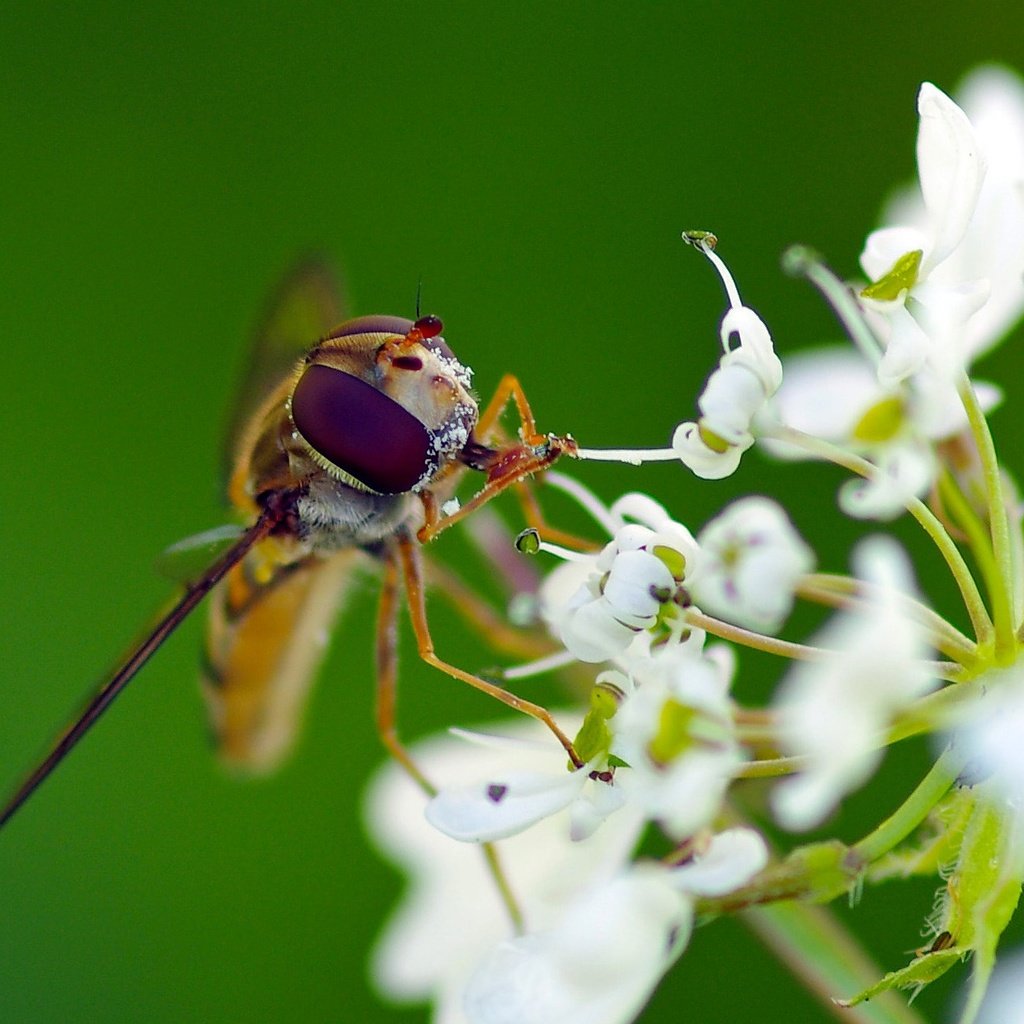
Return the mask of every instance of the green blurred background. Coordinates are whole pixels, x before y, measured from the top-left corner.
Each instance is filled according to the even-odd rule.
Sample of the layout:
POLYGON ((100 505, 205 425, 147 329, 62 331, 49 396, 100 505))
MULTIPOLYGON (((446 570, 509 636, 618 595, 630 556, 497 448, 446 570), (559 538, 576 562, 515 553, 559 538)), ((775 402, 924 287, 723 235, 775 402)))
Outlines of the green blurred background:
MULTIPOLYGON (((912 176, 916 87, 925 77, 950 90, 974 63, 993 58, 1024 67, 1019 5, 644 4, 310 4, 216 4, 189 14, 180 3, 7 4, 0 27, 0 126, 4 455, 0 786, 12 785, 169 589, 149 568, 168 543, 223 521, 218 475, 220 434, 249 331, 266 291, 297 252, 319 245, 344 265, 357 312, 412 313, 417 285, 486 393, 506 370, 519 373, 543 425, 596 445, 664 443, 714 362, 723 301, 718 280, 678 239, 684 226, 715 229, 745 298, 767 318, 781 353, 834 335, 830 316, 805 286, 781 277, 777 259, 789 242, 811 242, 848 274, 887 190, 912 176)), ((402 882, 371 850, 361 826, 360 790, 381 758, 372 724, 371 637, 374 591, 365 587, 339 627, 299 753, 278 777, 253 785, 226 779, 210 756, 195 678, 201 623, 189 623, 0 839, 0 1017, 6 1021, 425 1021, 427 1010, 382 1007, 366 982, 365 954, 402 882)), ((735 922, 703 929, 642 1020, 827 1020, 735 922)), ((700 485, 680 467, 579 467, 578 474, 607 498, 640 483, 695 528, 734 494, 780 490, 827 568, 842 568, 859 527, 836 523, 835 473, 777 468, 751 457, 733 480, 700 485)), ((409 735, 493 715, 490 705, 419 665, 406 642, 403 715, 409 735)), ((868 894, 854 917, 888 968, 902 963, 932 902, 930 885, 868 894)), ((880 816, 920 773, 922 750, 892 755, 880 787, 852 802, 835 827, 848 840, 880 816)), ((486 658, 439 615, 440 649, 473 666, 486 658)), ((1007 346, 983 368, 1013 388, 1022 364, 1007 346)), ((995 422, 1004 443, 1021 435, 1024 416, 1007 407, 995 422)), ((943 603, 950 593, 921 547, 923 584, 943 603)), ((947 984, 917 1004, 940 1020, 953 989, 947 984)), ((764 693, 776 666, 764 664, 752 684, 764 693)))

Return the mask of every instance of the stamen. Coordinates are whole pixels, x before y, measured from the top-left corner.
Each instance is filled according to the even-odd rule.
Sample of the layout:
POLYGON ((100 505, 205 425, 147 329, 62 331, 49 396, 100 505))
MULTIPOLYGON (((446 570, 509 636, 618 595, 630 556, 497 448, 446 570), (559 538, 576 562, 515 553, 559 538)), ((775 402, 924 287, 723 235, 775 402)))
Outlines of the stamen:
POLYGON ((638 466, 647 462, 679 460, 679 454, 672 448, 650 449, 587 449, 579 448, 576 453, 578 458, 594 461, 613 461, 638 466))
POLYGON ((731 274, 725 264, 705 239, 696 237, 696 232, 683 232, 683 240, 697 249, 705 255, 716 269, 723 283, 731 307, 736 308, 743 305, 737 288, 731 274))
POLYGON ((593 559, 593 555, 587 553, 574 551, 564 547, 541 540, 540 539, 535 551, 548 553, 569 562, 588 562, 593 559))
POLYGON ((815 286, 832 308, 850 338, 872 366, 877 366, 881 360, 883 348, 879 340, 863 316, 863 312, 852 290, 827 267, 815 251, 805 246, 797 245, 789 248, 783 255, 782 263, 783 271, 792 276, 802 276, 815 286))
POLYGON ((527 678, 559 669, 576 661, 573 655, 567 650, 563 650, 524 664, 503 670, 502 677, 507 680, 527 678))
POLYGON ((613 535, 622 524, 590 489, 580 482, 556 470, 552 470, 545 475, 545 483, 558 489, 572 498, 609 534, 613 535))

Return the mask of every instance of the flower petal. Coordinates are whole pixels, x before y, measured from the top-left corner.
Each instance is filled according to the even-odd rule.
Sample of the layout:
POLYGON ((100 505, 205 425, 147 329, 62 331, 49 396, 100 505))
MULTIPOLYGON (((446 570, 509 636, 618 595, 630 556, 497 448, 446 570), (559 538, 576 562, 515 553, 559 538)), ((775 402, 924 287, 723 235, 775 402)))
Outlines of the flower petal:
POLYGON ((673 882, 684 891, 700 896, 714 897, 727 894, 745 884, 768 864, 768 848, 762 836, 752 828, 738 827, 721 832, 713 837, 706 851, 694 857, 692 861, 672 870, 673 882))
POLYGON ((560 777, 533 773, 513 773, 493 777, 484 783, 461 789, 443 789, 428 802, 425 812, 428 822, 445 834, 462 842, 489 842, 519 833, 538 821, 568 806, 579 793, 588 777, 588 771, 584 768, 560 777))
POLYGON ((917 145, 917 161, 922 194, 930 221, 932 242, 922 262, 922 276, 943 262, 962 240, 975 210, 986 169, 969 120, 960 107, 931 83, 923 83, 918 98, 920 121, 917 145))

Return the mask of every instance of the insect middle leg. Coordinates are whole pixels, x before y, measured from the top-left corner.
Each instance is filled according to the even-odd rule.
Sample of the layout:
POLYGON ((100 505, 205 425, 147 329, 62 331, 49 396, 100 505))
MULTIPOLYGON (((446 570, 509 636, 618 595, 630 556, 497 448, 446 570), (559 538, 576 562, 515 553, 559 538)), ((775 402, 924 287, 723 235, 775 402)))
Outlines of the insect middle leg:
POLYGON ((542 722, 556 737, 576 767, 582 767, 583 763, 576 751, 570 738, 563 732, 547 709, 514 694, 497 685, 444 661, 435 652, 426 614, 424 577, 420 554, 415 540, 404 532, 395 539, 403 571, 411 621, 415 635, 419 655, 425 662, 451 676, 542 722))
POLYGON ((379 735, 384 746, 391 755, 430 797, 438 791, 419 768, 398 736, 396 715, 397 705, 397 625, 400 577, 399 566, 395 556, 389 552, 384 565, 384 578, 382 583, 377 622, 376 646, 376 720, 379 735))

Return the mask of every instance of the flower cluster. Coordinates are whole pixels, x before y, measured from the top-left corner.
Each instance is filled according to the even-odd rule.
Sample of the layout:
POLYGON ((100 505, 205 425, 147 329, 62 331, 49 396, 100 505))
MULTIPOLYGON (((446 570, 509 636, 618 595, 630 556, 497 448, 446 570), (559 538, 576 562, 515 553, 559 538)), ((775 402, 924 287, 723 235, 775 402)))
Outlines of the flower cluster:
MULTIPOLYGON (((784 265, 819 288, 848 336, 846 344, 779 359, 764 321, 746 305, 707 231, 683 236, 711 262, 724 284, 728 307, 718 330, 722 353, 697 400, 698 419, 678 424, 667 449, 577 450, 580 458, 631 463, 676 459, 702 479, 730 476, 755 444, 771 457, 829 462, 854 475, 838 494, 843 513, 880 523, 909 514, 935 547, 961 596, 971 630, 964 632, 926 603, 907 553, 891 536, 868 536, 851 552, 852 573, 816 571, 818 560, 781 504, 758 494, 738 500, 693 531, 647 494, 630 493, 607 505, 573 479, 551 471, 545 482, 580 502, 602 539, 555 544, 533 528, 516 542, 550 569, 535 596, 536 618, 557 652, 505 670, 506 685, 569 666, 586 682, 584 707, 554 714, 573 741, 571 757, 540 728, 509 722, 425 742, 412 751, 429 799, 395 767, 378 777, 367 806, 371 830, 412 879, 411 890, 382 938, 373 969, 382 989, 395 998, 430 999, 441 1024, 629 1024, 690 940, 696 921, 784 899, 817 904, 889 878, 931 874, 942 888, 926 927, 931 940, 908 964, 841 996, 850 1008, 891 988, 920 988, 971 954, 974 962, 960 1023, 1005 1021, 1024 984, 1005 968, 983 1006, 999 939, 1014 911, 1024 877, 1024 565, 1021 505, 985 418, 1000 403, 1001 390, 970 377, 972 362, 1007 335, 1024 311, 1024 85, 1007 71, 986 68, 967 81, 959 104, 929 83, 919 92, 918 189, 890 204, 886 227, 869 234, 860 261, 867 280, 845 283, 808 249, 791 250, 784 265), (918 734, 934 737, 935 763, 899 806, 866 835, 806 843, 798 834, 821 825, 878 770, 887 746, 918 734), (732 692, 744 647, 790 660, 762 704, 744 705, 732 692), (827 621, 801 643, 782 636, 797 601, 825 608, 827 621), (748 779, 769 780, 768 801, 734 801, 748 779), (761 831, 768 823, 793 837, 788 850, 772 855, 761 831)), ((829 932, 795 910, 787 917, 802 976, 827 987, 830 963, 846 956, 829 932)))

